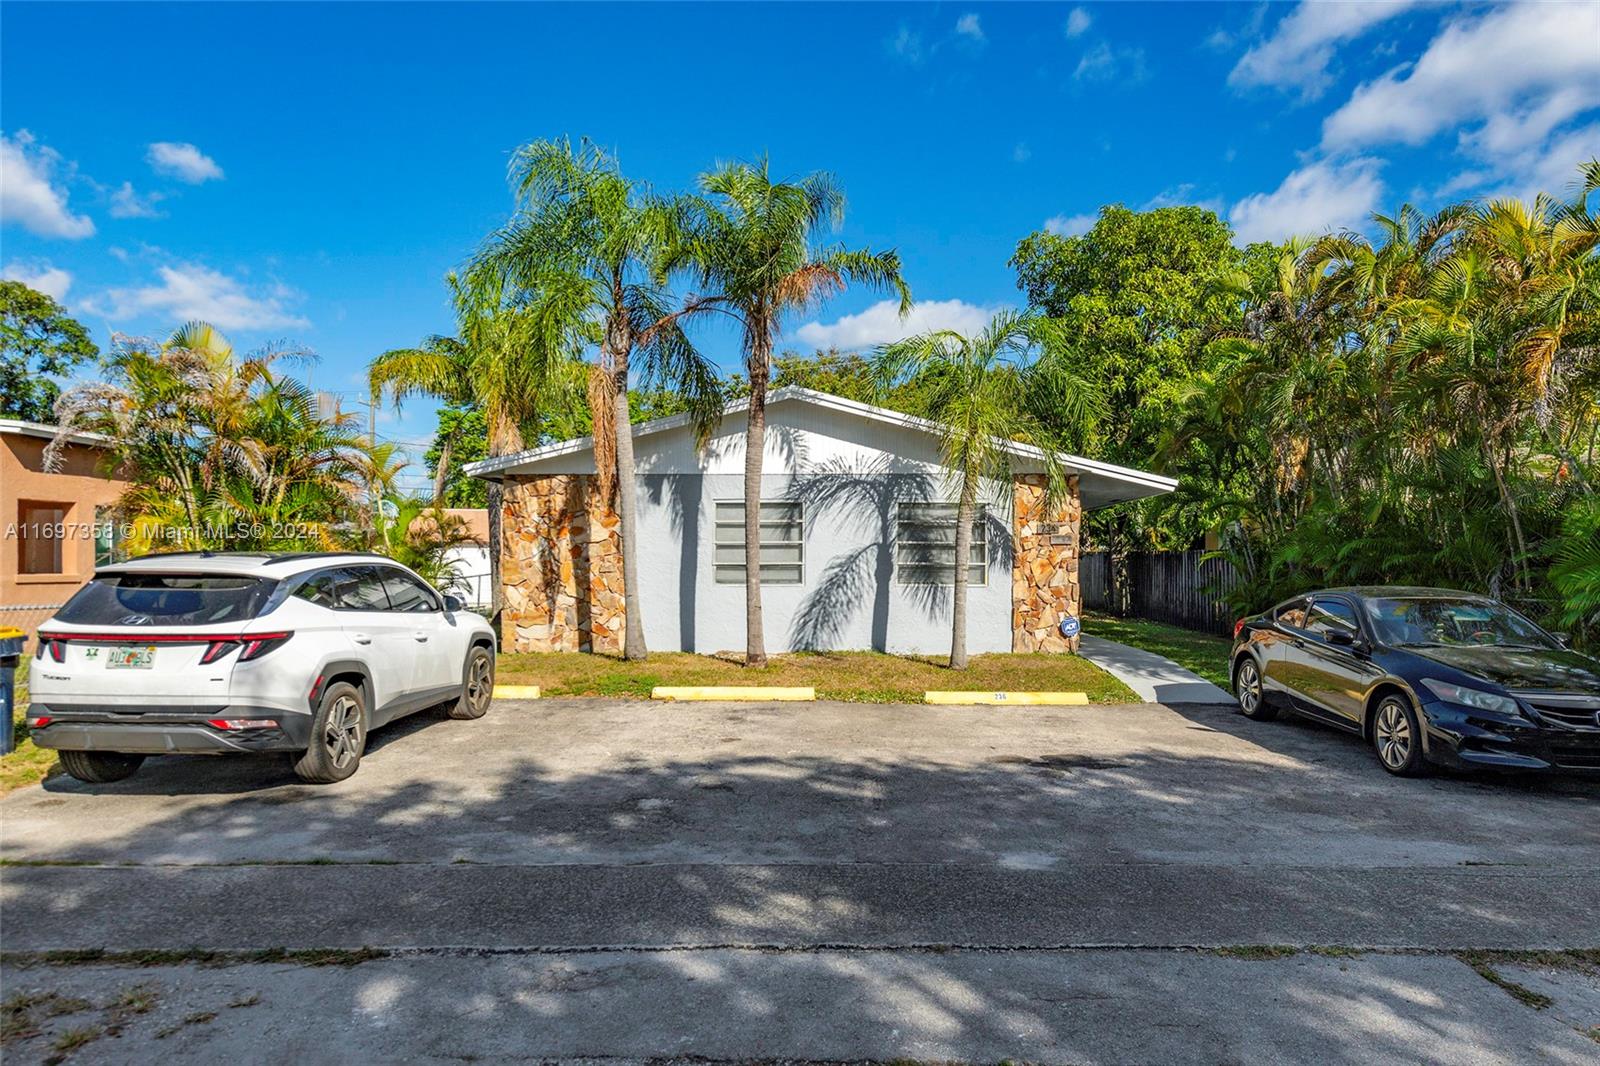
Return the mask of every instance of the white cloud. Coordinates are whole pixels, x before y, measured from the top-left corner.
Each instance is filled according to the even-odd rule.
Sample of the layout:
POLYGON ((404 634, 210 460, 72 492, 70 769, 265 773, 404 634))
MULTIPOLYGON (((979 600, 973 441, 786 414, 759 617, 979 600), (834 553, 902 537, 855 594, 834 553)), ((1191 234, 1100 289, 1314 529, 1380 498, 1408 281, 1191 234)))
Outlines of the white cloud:
POLYGON ((1092 17, 1083 7, 1075 7, 1069 14, 1064 29, 1066 36, 1070 38, 1078 37, 1088 30, 1092 22, 1092 17))
POLYGON ((800 341, 820 348, 835 347, 854 350, 892 342, 927 331, 947 329, 966 334, 977 333, 987 325, 994 310, 953 299, 942 301, 923 301, 915 303, 909 313, 902 321, 897 301, 885 300, 874 304, 858 314, 847 315, 830 325, 815 321, 799 327, 795 335, 800 341))
POLYGON ((1334 81, 1329 69, 1337 44, 1359 37, 1375 25, 1406 12, 1423 0, 1383 0, 1379 2, 1317 2, 1305 0, 1278 22, 1267 39, 1249 49, 1229 74, 1229 84, 1238 87, 1263 86, 1298 90, 1304 100, 1321 96, 1334 81))
POLYGON ((68 192, 54 181, 62 160, 58 152, 39 144, 31 133, 22 129, 12 138, 0 133, 0 222, 17 224, 39 236, 78 239, 90 236, 96 231, 93 221, 86 216, 73 214, 68 206, 68 192))
POLYGON ((1528 4, 1511 5, 1477 18, 1461 18, 1446 24, 1414 65, 1399 67, 1357 88, 1349 100, 1323 122, 1323 145, 1330 150, 1351 149, 1381 143, 1421 144, 1442 131, 1482 122, 1465 140, 1482 139, 1485 152, 1533 143, 1582 111, 1600 106, 1600 6, 1589 4, 1528 4))
POLYGON ((1031 148, 1025 143, 1019 143, 1013 148, 1012 158, 1015 163, 1024 163, 1030 160, 1032 155, 1031 148))
POLYGON ((203 153, 194 144, 174 142, 155 142, 148 147, 147 160, 156 172, 172 177, 189 184, 200 184, 208 180, 218 180, 224 178, 224 172, 213 159, 203 153))
POLYGON ((1359 225, 1378 207, 1385 188, 1379 175, 1380 161, 1360 157, 1342 162, 1318 161, 1291 172, 1274 192, 1256 194, 1240 200, 1231 210, 1229 219, 1240 241, 1280 241, 1293 235, 1310 234, 1359 225))
POLYGON ((154 218, 161 217, 161 212, 156 208, 156 204, 165 197, 157 191, 141 195, 132 187, 131 182, 125 182, 111 194, 110 214, 116 218, 154 218))
POLYGON ((889 51, 903 61, 913 66, 921 65, 925 57, 923 42, 920 34, 901 23, 895 36, 888 40, 887 45, 889 51))
POLYGON ((1210 210, 1221 215, 1225 206, 1221 198, 1217 196, 1198 198, 1194 195, 1196 188, 1195 183, 1183 183, 1164 189, 1140 206, 1140 211, 1148 211, 1165 207, 1194 206, 1210 210))
POLYGON ((18 281, 39 292, 44 293, 59 302, 64 300, 72 282, 72 275, 66 270, 52 266, 46 262, 26 264, 13 261, 5 265, 0 274, 5 280, 18 281))
POLYGON ((281 283, 253 290, 232 277, 199 264, 181 262, 158 267, 159 284, 111 289, 85 306, 113 321, 154 314, 172 322, 200 319, 222 329, 259 330, 309 327, 309 322, 289 309, 300 294, 281 283))
POLYGON ((1074 80, 1099 81, 1117 78, 1130 82, 1142 81, 1146 75, 1145 54, 1142 48, 1113 48, 1103 40, 1084 53, 1074 71, 1074 80))
POLYGON ((984 32, 981 26, 979 14, 974 13, 969 13, 961 15, 955 26, 955 31, 958 35, 966 37, 975 42, 983 43, 986 39, 984 32))
POLYGON ((1089 231, 1098 219, 1094 212, 1074 215, 1057 215, 1046 220, 1044 227, 1047 232, 1060 236, 1079 236, 1089 231))

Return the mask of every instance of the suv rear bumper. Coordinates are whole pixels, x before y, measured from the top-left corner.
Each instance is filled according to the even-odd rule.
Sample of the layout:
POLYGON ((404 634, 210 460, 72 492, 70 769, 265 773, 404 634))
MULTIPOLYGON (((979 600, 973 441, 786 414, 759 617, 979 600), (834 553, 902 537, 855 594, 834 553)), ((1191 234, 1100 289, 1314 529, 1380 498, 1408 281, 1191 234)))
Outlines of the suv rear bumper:
POLYGON ((48 716, 48 725, 30 728, 31 738, 38 747, 60 750, 119 752, 137 754, 216 754, 276 751, 301 751, 308 747, 311 728, 311 714, 285 711, 277 707, 230 705, 199 709, 131 711, 93 705, 32 702, 28 711, 29 720, 48 716), (212 719, 275 720, 277 727, 225 730, 206 724, 212 719))

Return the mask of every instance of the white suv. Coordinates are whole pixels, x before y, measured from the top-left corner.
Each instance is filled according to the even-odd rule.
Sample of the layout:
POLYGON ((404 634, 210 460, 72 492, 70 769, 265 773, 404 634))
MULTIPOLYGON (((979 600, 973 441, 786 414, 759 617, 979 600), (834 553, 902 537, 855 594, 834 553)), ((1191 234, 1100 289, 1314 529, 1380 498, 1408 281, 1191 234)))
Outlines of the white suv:
POLYGON ((346 553, 197 553, 160 554, 102 568, 39 632, 36 659, 30 671, 28 723, 36 745, 57 749, 66 772, 83 781, 99 783, 127 778, 148 755, 284 751, 296 754, 295 773, 308 782, 343 781, 357 770, 370 730, 425 707, 447 704, 451 718, 482 717, 492 698, 496 640, 489 624, 451 596, 442 596, 413 572, 381 556, 346 553))

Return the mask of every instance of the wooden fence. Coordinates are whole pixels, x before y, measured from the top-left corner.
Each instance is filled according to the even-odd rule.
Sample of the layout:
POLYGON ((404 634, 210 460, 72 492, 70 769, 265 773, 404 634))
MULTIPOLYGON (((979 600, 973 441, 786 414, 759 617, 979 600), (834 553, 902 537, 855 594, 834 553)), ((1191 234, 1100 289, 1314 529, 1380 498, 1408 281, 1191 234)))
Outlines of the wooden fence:
MULTIPOLYGON (((1133 553, 1128 556, 1128 581, 1122 597, 1125 612, 1133 617, 1149 619, 1206 632, 1231 635, 1234 617, 1223 601, 1223 596, 1237 585, 1237 578, 1230 564, 1220 559, 1205 560, 1201 551, 1155 553, 1133 553)), ((1109 555, 1104 552, 1089 552, 1081 556, 1079 574, 1085 609, 1114 611, 1111 603, 1109 555)))

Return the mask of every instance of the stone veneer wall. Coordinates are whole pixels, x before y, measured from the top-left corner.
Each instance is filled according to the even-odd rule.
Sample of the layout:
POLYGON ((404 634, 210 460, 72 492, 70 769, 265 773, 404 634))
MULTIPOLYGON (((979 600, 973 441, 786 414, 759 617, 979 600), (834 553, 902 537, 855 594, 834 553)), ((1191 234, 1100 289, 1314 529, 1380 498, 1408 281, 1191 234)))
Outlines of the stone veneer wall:
POLYGON ((601 498, 593 475, 552 475, 504 480, 501 562, 504 597, 502 620, 502 649, 509 651, 589 651, 618 654, 624 649, 625 617, 619 519, 609 502, 601 498))
POLYGON ((1078 638, 1064 638, 1058 628, 1062 617, 1080 615, 1081 602, 1078 561, 1081 506, 1077 476, 1069 477, 1067 498, 1055 509, 1046 505, 1045 476, 1041 474, 1022 474, 1014 478, 1014 551, 1012 597, 1012 652, 1071 652, 1077 650, 1078 638))

